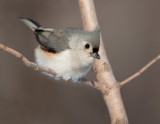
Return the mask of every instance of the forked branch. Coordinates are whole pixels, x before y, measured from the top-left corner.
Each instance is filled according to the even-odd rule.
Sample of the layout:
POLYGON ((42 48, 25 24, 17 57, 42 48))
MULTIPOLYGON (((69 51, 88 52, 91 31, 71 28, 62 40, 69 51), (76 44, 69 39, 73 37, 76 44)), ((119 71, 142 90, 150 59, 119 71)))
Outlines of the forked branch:
MULTIPOLYGON (((112 70, 106 54, 102 39, 102 37, 101 36, 101 41, 99 53, 100 53, 102 59, 98 61, 95 61, 94 66, 94 67, 98 81, 98 84, 97 82, 84 79, 83 79, 82 83, 88 84, 98 89, 102 92, 105 102, 108 107, 111 118, 111 123, 114 124, 128 124, 128 120, 123 103, 120 92, 120 86, 122 86, 126 84, 143 73, 143 72, 160 59, 160 55, 159 55, 140 70, 125 80, 119 83, 118 84, 112 72, 112 70)), ((87 30, 91 30, 98 26, 98 23, 94 6, 93 0, 79 0, 79 4, 83 21, 84 28, 87 30)), ((34 69, 35 70, 49 73, 50 74, 56 75, 56 72, 53 70, 49 68, 43 67, 33 62, 31 62, 25 57, 20 53, 15 50, 8 47, 0 43, 0 50, 2 50, 9 53, 22 60, 23 63, 27 66, 34 69)))
MULTIPOLYGON (((108 108, 111 119, 111 124, 128 124, 128 120, 123 103, 120 92, 120 88, 118 84, 119 84, 116 80, 113 74, 112 69, 108 60, 103 43, 102 36, 100 38, 100 46, 99 53, 101 57, 101 59, 94 62, 94 71, 95 71, 98 82, 98 83, 102 85, 110 91, 106 94, 103 94, 103 97, 106 104, 108 108)), ((95 28, 99 26, 97 18, 94 4, 93 0, 79 0, 79 5, 83 22, 84 29, 87 30, 92 30, 95 28)), ((101 92, 103 93, 102 90, 101 92)))

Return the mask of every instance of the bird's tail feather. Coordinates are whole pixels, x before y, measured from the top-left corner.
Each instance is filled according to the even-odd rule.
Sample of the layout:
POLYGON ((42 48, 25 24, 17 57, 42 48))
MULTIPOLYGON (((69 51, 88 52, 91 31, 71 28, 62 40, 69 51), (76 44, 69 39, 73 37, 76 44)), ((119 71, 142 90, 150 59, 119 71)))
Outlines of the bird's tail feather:
POLYGON ((35 21, 29 18, 24 18, 20 17, 20 20, 25 24, 33 31, 36 31, 34 30, 38 28, 41 27, 40 24, 39 24, 35 21))

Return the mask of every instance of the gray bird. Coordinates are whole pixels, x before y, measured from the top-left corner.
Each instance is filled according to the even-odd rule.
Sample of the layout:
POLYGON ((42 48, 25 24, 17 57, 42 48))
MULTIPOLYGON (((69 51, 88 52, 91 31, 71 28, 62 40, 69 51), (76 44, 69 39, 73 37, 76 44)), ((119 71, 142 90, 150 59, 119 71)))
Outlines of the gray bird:
POLYGON ((91 68, 93 64, 94 60, 94 58, 99 59, 100 59, 100 55, 98 54, 100 42, 100 32, 99 28, 97 28, 92 31, 87 31, 80 29, 72 28, 54 29, 48 28, 44 28, 38 24, 38 23, 31 19, 27 18, 20 18, 20 20, 30 28, 34 33, 39 44, 38 46, 35 50, 35 58, 37 63, 42 66, 53 69, 58 74, 54 75, 48 74, 50 76, 56 79, 63 78, 61 79, 68 80, 72 80, 75 82, 79 82, 81 78, 85 76, 91 68))

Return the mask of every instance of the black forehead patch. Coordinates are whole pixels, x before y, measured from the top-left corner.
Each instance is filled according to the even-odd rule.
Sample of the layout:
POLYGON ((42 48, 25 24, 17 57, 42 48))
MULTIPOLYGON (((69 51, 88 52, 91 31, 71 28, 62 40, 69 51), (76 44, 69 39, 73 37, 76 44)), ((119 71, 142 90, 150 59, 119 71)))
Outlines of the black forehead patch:
POLYGON ((94 49, 93 47, 93 53, 95 53, 99 51, 99 48, 95 47, 94 49))

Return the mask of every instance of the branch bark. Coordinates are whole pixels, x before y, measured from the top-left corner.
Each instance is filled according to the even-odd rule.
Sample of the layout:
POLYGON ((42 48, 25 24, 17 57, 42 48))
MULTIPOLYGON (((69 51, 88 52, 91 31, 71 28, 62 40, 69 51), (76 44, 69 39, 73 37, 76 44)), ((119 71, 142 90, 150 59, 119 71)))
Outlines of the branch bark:
MULTIPOLYGON (((103 43, 102 36, 101 37, 100 49, 99 53, 101 57, 101 59, 100 60, 96 60, 94 64, 94 69, 97 77, 98 83, 99 83, 109 90, 110 91, 106 94, 103 94, 104 99, 109 111, 111 118, 111 123, 114 124, 128 124, 128 120, 123 103, 120 92, 120 88, 114 76, 110 65, 107 57, 103 43)), ((79 4, 81 12, 84 28, 84 29, 88 30, 92 30, 98 26, 99 26, 98 23, 97 19, 94 5, 93 0, 79 0, 79 4)))

